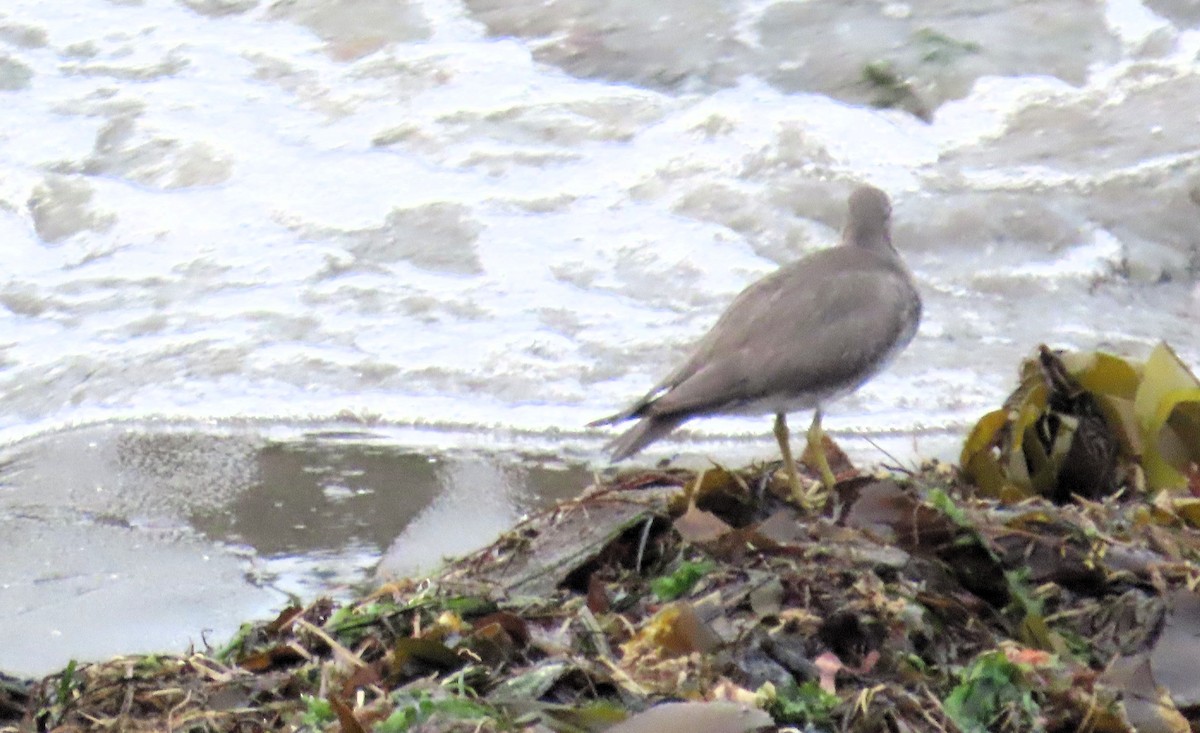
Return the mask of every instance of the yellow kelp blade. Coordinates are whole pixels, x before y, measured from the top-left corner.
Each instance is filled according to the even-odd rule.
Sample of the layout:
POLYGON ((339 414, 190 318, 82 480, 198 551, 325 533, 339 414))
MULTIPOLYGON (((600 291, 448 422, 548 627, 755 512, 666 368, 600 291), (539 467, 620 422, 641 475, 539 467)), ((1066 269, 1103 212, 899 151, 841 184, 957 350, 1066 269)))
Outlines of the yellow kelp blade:
POLYGON ((1145 364, 1143 378, 1133 402, 1143 444, 1142 463, 1149 489, 1177 489, 1186 486, 1189 468, 1200 461, 1200 383, 1169 346, 1161 342, 1152 352, 1145 364))

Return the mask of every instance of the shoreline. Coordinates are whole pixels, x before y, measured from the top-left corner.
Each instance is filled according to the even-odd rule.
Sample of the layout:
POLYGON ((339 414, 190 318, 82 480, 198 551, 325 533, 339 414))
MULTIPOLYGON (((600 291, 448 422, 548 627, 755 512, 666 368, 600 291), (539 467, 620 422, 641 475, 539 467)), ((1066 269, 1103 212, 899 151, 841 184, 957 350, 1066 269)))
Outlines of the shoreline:
MULTIPOLYGON (((738 469, 632 471, 534 515, 484 549, 453 562, 431 579, 391 582, 346 605, 322 599, 254 623, 220 649, 119 658, 104 663, 74 665, 38 681, 4 682, 0 732, 51 729, 106 722, 127 730, 224 729, 248 723, 272 730, 530 730, 594 730, 664 700, 759 709, 777 725, 826 725, 862 732, 895 723, 951 731, 978 707, 1007 721, 996 730, 1058 729, 1103 712, 1128 723, 1197 712, 1186 704, 1130 709, 1146 682, 1136 665, 1154 665, 1156 684, 1173 689, 1168 645, 1189 630, 1187 578, 1200 574, 1200 537, 1181 511, 1170 517, 1143 495, 1056 507, 1042 500, 1008 507, 977 496, 950 465, 931 464, 915 475, 853 475, 843 467, 837 489, 823 514, 805 514, 787 501, 776 464, 738 469), (1131 627, 1124 612, 1146 620, 1131 627)), ((661 713, 684 721, 696 708, 665 708, 661 713)))

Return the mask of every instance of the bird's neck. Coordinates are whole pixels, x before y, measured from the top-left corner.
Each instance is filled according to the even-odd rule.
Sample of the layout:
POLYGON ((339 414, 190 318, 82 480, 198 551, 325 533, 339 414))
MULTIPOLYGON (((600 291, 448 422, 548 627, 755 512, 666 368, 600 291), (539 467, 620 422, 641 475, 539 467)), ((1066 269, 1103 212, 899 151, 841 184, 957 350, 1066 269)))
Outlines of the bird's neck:
POLYGON ((885 227, 881 228, 862 227, 860 228, 847 228, 843 233, 843 244, 862 248, 882 253, 895 253, 891 240, 889 229, 885 227))

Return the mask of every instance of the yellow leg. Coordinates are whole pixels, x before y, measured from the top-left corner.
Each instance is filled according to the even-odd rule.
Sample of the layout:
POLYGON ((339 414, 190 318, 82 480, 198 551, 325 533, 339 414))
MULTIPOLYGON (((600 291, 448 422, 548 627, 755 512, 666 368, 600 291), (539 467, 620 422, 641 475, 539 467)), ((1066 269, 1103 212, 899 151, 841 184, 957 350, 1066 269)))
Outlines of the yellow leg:
POLYGON ((789 433, 785 413, 777 413, 774 425, 774 434, 779 445, 792 494, 795 500, 803 505, 807 497, 807 493, 802 485, 790 447, 789 440, 789 433))
POLYGON ((826 489, 831 491, 836 483, 836 479, 828 463, 824 449, 824 433, 821 426, 821 410, 817 408, 814 412, 813 420, 807 433, 808 450, 813 459, 820 474, 822 483, 826 489))

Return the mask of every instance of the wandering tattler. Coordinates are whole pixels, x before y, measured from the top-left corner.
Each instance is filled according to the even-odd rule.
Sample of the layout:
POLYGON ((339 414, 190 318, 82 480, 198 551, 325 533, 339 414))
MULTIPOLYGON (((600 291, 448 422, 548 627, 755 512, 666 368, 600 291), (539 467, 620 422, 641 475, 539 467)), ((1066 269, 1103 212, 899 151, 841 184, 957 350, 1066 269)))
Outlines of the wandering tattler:
POLYGON ((596 427, 640 417, 640 421, 611 444, 613 462, 631 456, 691 418, 717 414, 775 414, 775 433, 793 493, 799 498, 805 497, 790 449, 786 413, 814 408, 813 421, 806 437, 825 486, 830 489, 836 481, 824 455, 821 406, 856 389, 881 370, 911 341, 919 324, 922 305, 911 274, 892 245, 890 234, 891 204, 885 192, 863 185, 850 194, 848 219, 840 245, 813 253, 751 284, 738 295, 686 361, 628 409, 589 424, 596 427))

